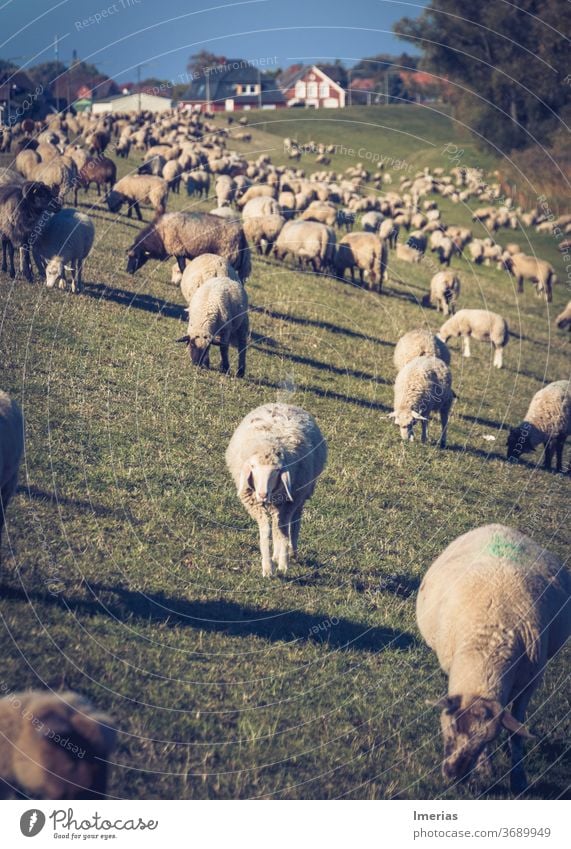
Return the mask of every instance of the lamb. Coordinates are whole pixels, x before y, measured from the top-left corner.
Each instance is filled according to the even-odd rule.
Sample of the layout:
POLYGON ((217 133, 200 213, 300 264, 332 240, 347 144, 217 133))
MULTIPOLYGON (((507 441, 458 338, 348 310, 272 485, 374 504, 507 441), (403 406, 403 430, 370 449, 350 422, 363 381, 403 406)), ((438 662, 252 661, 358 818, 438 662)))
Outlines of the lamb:
POLYGON ((67 283, 65 272, 66 268, 71 269, 71 291, 76 293, 81 292, 83 263, 89 254, 93 245, 95 234, 95 228, 90 218, 85 214, 74 209, 69 208, 61 210, 50 219, 33 245, 34 258, 41 273, 45 274, 47 288, 53 288, 58 282, 60 288, 65 288, 67 283))
POLYGON ((529 279, 536 284, 536 294, 539 298, 543 293, 547 302, 552 302, 552 285, 558 281, 553 266, 546 261, 527 256, 522 253, 516 253, 505 260, 505 267, 516 277, 517 285, 517 291, 523 294, 523 282, 525 278, 529 279))
POLYGON ((453 400, 452 381, 450 369, 440 358, 428 356, 419 356, 409 361, 397 374, 394 389, 394 410, 389 415, 399 427, 402 439, 410 441, 414 439, 413 429, 417 421, 421 421, 422 431, 421 439, 423 444, 427 441, 428 424, 431 412, 440 412, 441 426, 440 448, 446 448, 448 418, 453 400))
POLYGON ((187 334, 177 341, 186 343, 192 364, 209 368, 209 352, 212 345, 219 345, 221 353, 221 365, 220 370, 224 373, 229 373, 230 367, 228 353, 230 344, 238 349, 238 362, 237 377, 242 378, 245 374, 249 327, 247 294, 242 284, 228 277, 216 277, 207 281, 194 292, 189 304, 189 321, 187 334))
POLYGON ((248 278, 251 268, 250 251, 241 226, 238 222, 199 212, 176 212, 162 215, 158 220, 144 228, 128 250, 127 272, 133 274, 138 270, 150 259, 164 260, 171 256, 176 256, 181 272, 185 267, 185 259, 191 259, 205 253, 215 253, 226 258, 234 267, 243 281, 248 278))
POLYGON ((110 212, 117 214, 120 210, 123 204, 128 203, 128 214, 129 219, 134 208, 139 221, 143 220, 139 204, 144 203, 151 205, 155 212, 155 220, 165 213, 168 193, 168 183, 160 177, 144 175, 129 175, 117 181, 107 198, 107 202, 110 212))
POLYGON ((20 462, 23 450, 24 440, 23 418, 19 406, 4 392, 0 390, 0 566, 1 564, 1 548, 2 534, 8 505, 16 489, 20 462))
POLYGON ((0 798, 6 798, 13 790, 20 789, 28 795, 42 799, 100 799, 105 797, 107 785, 108 759, 116 744, 116 732, 109 717, 95 708, 88 700, 76 693, 68 691, 57 693, 30 690, 10 694, 0 700, 0 798))
POLYGON ((430 302, 436 306, 438 312, 442 311, 444 315, 454 314, 456 310, 456 306, 457 300, 460 294, 460 281, 455 271, 448 270, 439 272, 433 276, 430 285, 430 302))
POLYGON ((282 260, 287 253, 297 258, 299 263, 305 262, 311 264, 314 272, 325 270, 332 263, 335 246, 335 236, 332 229, 321 223, 305 221, 290 221, 283 226, 274 245, 274 254, 278 260, 282 260))
POLYGON ((336 271, 343 279, 345 269, 349 268, 352 282, 354 282, 354 269, 358 268, 361 285, 363 285, 365 272, 372 289, 377 282, 379 294, 382 288, 382 283, 388 279, 388 248, 386 243, 377 236, 371 233, 356 232, 347 234, 342 238, 338 246, 335 258, 336 271))
POLYGON ((181 292, 185 300, 189 305, 195 291, 207 281, 215 277, 226 277, 241 283, 236 271, 226 258, 213 254, 203 254, 190 261, 182 273, 177 264, 173 265, 171 282, 180 283, 181 292))
POLYGON ((270 403, 259 407, 248 414, 236 429, 226 450, 226 462, 237 489, 237 494, 248 513, 258 522, 263 577, 273 576, 275 564, 279 572, 287 573, 291 555, 296 556, 304 504, 313 494, 318 478, 325 466, 327 458, 326 442, 313 416, 299 407, 283 403, 270 403), (273 534, 273 555, 270 555, 270 544, 273 534))
POLYGON ((447 345, 443 342, 429 330, 424 328, 416 328, 406 333, 400 338, 395 347, 394 356, 394 364, 398 373, 409 362, 414 358, 423 356, 436 357, 442 360, 446 365, 450 365, 450 353, 447 345))
POLYGON ((48 187, 42 183, 28 181, 18 185, 8 185, 0 187, 0 234, 2 241, 2 271, 7 272, 7 257, 10 262, 10 277, 15 278, 14 255, 14 247, 23 247, 23 270, 27 280, 32 282, 33 276, 29 256, 30 241, 35 235, 35 231, 41 232, 41 227, 51 214, 59 208, 59 204, 48 187))
POLYGON ((510 429, 507 442, 507 458, 511 461, 516 460, 521 454, 535 450, 538 445, 543 444, 545 448, 544 457, 544 467, 550 470, 554 449, 556 454, 556 470, 561 473, 563 450, 567 436, 571 435, 571 388, 569 380, 560 380, 547 385, 533 396, 524 420, 518 427, 510 429))
POLYGON ((450 782, 465 781, 471 774, 479 781, 489 779, 491 771, 487 750, 505 727, 510 734, 511 758, 510 786, 513 793, 521 794, 527 786, 523 762, 523 740, 532 737, 524 725, 528 704, 538 686, 548 660, 562 648, 571 632, 571 574, 558 558, 517 530, 496 523, 473 529, 450 544, 429 568, 420 587, 416 608, 417 623, 424 640, 436 653, 440 666, 448 676, 448 694, 434 705, 442 709, 441 723, 444 746, 443 777, 450 782))
POLYGON ((493 364, 497 369, 502 368, 503 362, 503 349, 509 341, 509 331, 507 321, 499 314, 485 310, 473 309, 462 309, 444 323, 440 329, 438 336, 444 342, 453 337, 463 337, 463 357, 471 357, 470 344, 470 337, 480 341, 490 341, 494 348, 494 359, 493 364))
POLYGON ((571 332, 571 300, 567 304, 567 305, 563 311, 556 317, 555 322, 557 327, 562 330, 568 328, 571 332))

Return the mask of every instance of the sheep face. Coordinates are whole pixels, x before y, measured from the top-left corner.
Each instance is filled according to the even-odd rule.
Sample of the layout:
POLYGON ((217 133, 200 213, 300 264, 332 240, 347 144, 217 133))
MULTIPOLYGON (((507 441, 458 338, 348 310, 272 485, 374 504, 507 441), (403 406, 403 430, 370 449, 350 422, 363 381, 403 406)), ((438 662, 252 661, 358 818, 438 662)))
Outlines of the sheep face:
POLYGON ((521 454, 530 452, 534 450, 529 440, 530 428, 528 427, 519 426, 510 429, 507 440, 507 459, 511 461, 516 460, 521 454))
POLYGON ((141 250, 132 249, 127 252, 128 256, 126 273, 133 274, 143 266, 147 262, 150 257, 150 254, 141 250))
POLYGON ((518 722, 498 701, 477 696, 462 700, 461 696, 452 696, 444 699, 437 705, 444 708, 441 714, 441 724, 444 746, 444 758, 441 771, 445 780, 452 783, 465 781, 472 773, 483 778, 490 769, 486 754, 486 747, 497 738, 503 726, 511 732, 525 738, 531 736, 525 727, 518 722))
POLYGON ((249 489, 253 491, 257 502, 262 505, 275 504, 285 500, 293 501, 291 490, 291 479, 289 471, 283 469, 282 465, 278 463, 270 464, 262 462, 257 457, 253 457, 244 464, 241 472, 238 492, 243 493, 249 489))
POLYGON ((426 418, 419 413, 413 410, 409 410, 405 411, 396 411, 389 414, 389 417, 394 419, 395 424, 399 427, 402 440, 411 442, 414 441, 414 435, 413 431, 415 423, 420 420, 426 421, 426 418))
POLYGON ((123 196, 119 193, 115 191, 111 191, 107 198, 107 203, 110 213, 117 214, 120 210, 124 200, 123 196))
POLYGON ((180 270, 177 262, 172 266, 171 273, 171 283, 174 285, 179 285, 182 279, 183 274, 180 270))
POLYGON ((209 333, 202 335, 197 335, 192 337, 188 337, 188 342, 189 354, 193 365, 201 366, 207 368, 209 367, 209 349, 212 344, 219 344, 209 333))
POLYGON ((52 288, 59 283, 60 287, 65 286, 66 281, 65 274, 64 264, 62 259, 56 257, 51 259, 46 266, 46 285, 48 288, 52 288))
POLYGON ((24 198, 35 212, 41 212, 49 208, 56 212, 62 207, 48 186, 41 182, 28 182, 23 185, 22 192, 24 198))

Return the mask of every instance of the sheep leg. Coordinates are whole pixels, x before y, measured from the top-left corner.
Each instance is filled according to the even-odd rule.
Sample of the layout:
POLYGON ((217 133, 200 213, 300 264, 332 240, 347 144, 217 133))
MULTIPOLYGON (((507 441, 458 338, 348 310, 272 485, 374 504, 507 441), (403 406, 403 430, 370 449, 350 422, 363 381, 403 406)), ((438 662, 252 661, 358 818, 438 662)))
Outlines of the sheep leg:
POLYGON ((423 445, 427 442, 428 430, 428 421, 422 420, 421 423, 421 441, 423 445))
POLYGON ((545 446, 544 455, 544 467, 546 470, 550 470, 552 461, 553 451, 553 447, 550 441, 548 441, 545 446))
POLYGON ((463 356, 467 358, 471 357, 470 345, 470 341, 468 336, 464 336, 463 339, 463 356))
POLYGON ((138 202, 135 202, 134 207, 139 221, 142 221, 143 219, 138 202))
POLYGON ((274 551, 274 556, 277 561, 277 567, 279 573, 286 574, 289 564, 289 527, 291 514, 289 510, 274 514, 273 519, 274 551))
POLYGON ((297 556, 299 535, 300 533, 303 508, 303 503, 296 507, 291 517, 289 526, 290 530, 290 535, 291 548, 293 556, 297 556))
POLYGON ((4 274, 7 270, 7 240, 2 236, 2 262, 1 269, 4 274))
POLYGON ((264 512, 262 516, 258 520, 260 544, 260 548, 262 559, 262 573, 264 577, 272 576, 274 571, 273 562, 270 553, 271 532, 270 523, 268 515, 264 512))
POLYGON ((184 272, 186 265, 186 258, 183 256, 177 256, 177 261, 179 269, 181 273, 184 272))
POLYGON ((556 459, 556 471, 561 473, 562 469, 562 465, 563 451, 566 436, 557 438, 555 443, 556 459))
MULTIPOLYGON (((510 786, 512 793, 517 794, 523 793, 527 787, 527 781, 524 766, 524 743, 523 739, 520 735, 512 734, 510 738, 511 759, 510 786)), ((523 726, 525 719, 526 712, 532 694, 537 682, 525 689, 514 699, 511 713, 523 726)))
POLYGON ((517 280, 517 292, 522 294, 524 290, 523 285, 523 277, 518 275, 517 280))
POLYGON ((14 248, 10 240, 6 240, 3 245, 3 249, 6 248, 10 267, 9 276, 13 279, 16 275, 15 271, 14 258, 14 248))
POLYGON ((238 344, 238 366, 236 374, 238 378, 243 378, 245 374, 246 368, 246 360, 247 340, 246 335, 239 337, 238 344))
POLYGON ((33 282, 33 275, 30 258, 29 248, 26 244, 22 249, 22 255, 21 255, 23 271, 25 277, 28 282, 33 282))
POLYGON ((445 407, 440 410, 440 416, 442 431, 441 429, 440 448, 444 449, 446 447, 447 439, 447 430, 450 407, 445 407))
POLYGON ((500 347, 495 348, 493 366, 499 369, 502 368, 503 362, 503 349, 500 347))
POLYGON ((220 371, 223 373, 228 374, 230 370, 229 353, 229 345, 224 343, 220 343, 221 362, 220 371))

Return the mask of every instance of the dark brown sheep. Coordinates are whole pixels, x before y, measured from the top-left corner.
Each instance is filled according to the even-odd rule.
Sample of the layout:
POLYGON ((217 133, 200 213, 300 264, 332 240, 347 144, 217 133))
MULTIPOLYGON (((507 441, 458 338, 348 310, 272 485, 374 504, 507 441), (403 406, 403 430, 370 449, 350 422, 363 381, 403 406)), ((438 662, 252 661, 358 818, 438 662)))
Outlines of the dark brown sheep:
POLYGON ((53 212, 59 211, 60 205, 49 187, 42 183, 29 181, 19 185, 8 185, 0 187, 0 234, 2 242, 2 271, 7 272, 7 256, 10 261, 10 277, 15 278, 14 255, 14 247, 23 247, 23 270, 27 280, 32 281, 33 277, 29 255, 29 247, 35 240, 34 233, 40 234, 42 227, 42 221, 47 221, 53 212))
POLYGON ((110 159, 104 156, 97 156, 99 157, 89 158, 83 167, 79 170, 79 182, 87 194, 91 183, 95 183, 97 190, 97 195, 100 196, 101 192, 101 185, 104 189, 106 199, 111 188, 117 180, 117 170, 114 162, 110 159))

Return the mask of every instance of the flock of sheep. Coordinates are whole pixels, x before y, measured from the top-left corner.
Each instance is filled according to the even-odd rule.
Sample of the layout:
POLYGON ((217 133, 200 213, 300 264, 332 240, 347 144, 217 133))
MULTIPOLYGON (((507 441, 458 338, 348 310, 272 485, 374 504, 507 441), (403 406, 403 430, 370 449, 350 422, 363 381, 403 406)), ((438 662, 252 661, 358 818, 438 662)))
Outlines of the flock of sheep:
MULTIPOLYGON (((508 202, 494 207, 500 186, 487 184, 476 169, 428 170, 402 179, 398 191, 388 189, 390 175, 353 166, 340 175, 328 170, 307 176, 300 168, 274 166, 266 154, 252 161, 230 149, 229 132, 196 115, 171 114, 157 118, 142 116, 56 117, 40 129, 25 120, 14 133, 13 168, 0 171, 0 230, 3 252, 2 271, 15 276, 14 252, 19 249, 22 272, 32 280, 31 256, 48 287, 66 287, 69 271, 72 292, 81 292, 83 265, 94 245, 95 229, 89 215, 63 206, 66 196, 95 184, 112 213, 142 216, 140 205, 153 207, 154 217, 136 236, 127 254, 127 272, 134 274, 149 260, 177 259, 171 274, 188 307, 188 329, 182 339, 195 366, 209 367, 211 346, 220 347, 222 372, 230 372, 229 348, 238 349, 237 377, 244 377, 250 332, 247 281, 251 273, 251 250, 341 278, 358 274, 360 285, 381 292, 394 254, 398 260, 419 264, 430 249, 438 260, 428 299, 446 318, 437 335, 423 328, 411 328, 396 344, 393 418, 404 440, 410 440, 419 421, 424 443, 431 413, 440 414, 440 446, 445 449, 449 414, 454 401, 448 339, 462 337, 464 357, 469 357, 471 339, 492 344, 495 367, 501 368, 509 331, 505 317, 483 309, 458 309, 462 281, 450 262, 467 252, 474 263, 494 264, 513 273, 520 291, 526 278, 535 285, 537 295, 550 301, 556 276, 550 263, 523 254, 518 245, 499 246, 492 238, 476 239, 468 228, 444 225, 436 198, 441 195, 459 203, 475 197, 490 203, 473 214, 493 232, 515 226, 525 215, 528 226, 545 224, 538 211, 525 213, 508 202), (169 194, 185 187, 189 197, 208 198, 212 182, 218 205, 209 212, 167 212, 169 194), (115 163, 105 152, 121 157, 140 154, 143 160, 137 171, 117 181, 115 163)), ((526 709, 549 658, 561 648, 571 630, 571 577, 562 562, 521 533, 498 524, 477 528, 454 541, 426 572, 417 600, 417 625, 448 676, 448 695, 439 702, 445 753, 442 772, 447 780, 458 781, 490 771, 487 753, 503 727, 509 731, 512 754, 511 786, 517 794, 526 789, 522 742, 529 734, 524 725, 526 709)), ((258 525, 263 576, 286 572, 297 549, 304 505, 313 493, 327 459, 327 443, 312 414, 288 403, 269 403, 250 412, 237 427, 226 449, 226 463, 242 504, 258 525)), ((112 721, 75 693, 48 694, 32 691, 0 699, 0 785, 45 798, 97 797, 106 791, 106 761, 117 740, 112 721), (73 740, 73 747, 62 746, 57 736, 73 740)), ((555 451, 557 471, 561 471, 564 441, 571 432, 571 393, 569 381, 561 379, 535 394, 523 423, 508 433, 508 459, 543 445, 548 469, 555 451)), ((17 403, 0 392, 0 538, 9 501, 15 490, 24 441, 24 423, 17 403)), ((560 329, 571 328, 571 301, 556 321, 560 329)), ((571 215, 552 222, 571 233, 571 215)), ((286 147, 298 159, 299 147, 288 140, 286 147)), ((328 164, 325 150, 317 161, 328 164)))

